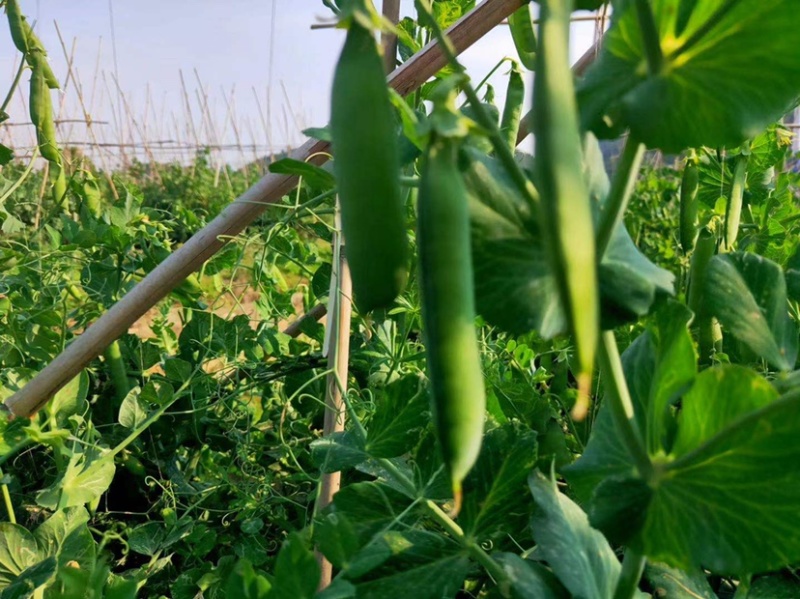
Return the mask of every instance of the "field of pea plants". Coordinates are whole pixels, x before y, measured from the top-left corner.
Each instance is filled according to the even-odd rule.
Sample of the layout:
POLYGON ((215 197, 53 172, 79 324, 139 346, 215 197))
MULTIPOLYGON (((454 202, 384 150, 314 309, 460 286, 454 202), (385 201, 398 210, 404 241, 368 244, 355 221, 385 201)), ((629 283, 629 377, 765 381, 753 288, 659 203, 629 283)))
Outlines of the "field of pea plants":
POLYGON ((265 168, 216 168, 201 150, 191 164, 136 162, 107 171, 58 139, 53 103, 59 78, 27 17, 31 1, 3 0, 4 18, 22 64, 0 108, 0 121, 34 123, 38 147, 31 160, 0 147, 0 598, 343 599, 351 598, 800 599, 800 343, 800 185, 791 124, 800 98, 800 10, 789 0, 414 0, 414 15, 399 19, 397 0, 319 0, 342 30, 327 126, 306 131, 308 143, 265 168), (503 27, 517 51, 497 65, 505 87, 499 106, 485 73, 465 71, 459 54, 495 27, 503 27), (611 22, 598 46, 573 66, 569 60, 573 11, 601 11, 611 22), (27 113, 9 108, 16 89, 29 97, 27 113))

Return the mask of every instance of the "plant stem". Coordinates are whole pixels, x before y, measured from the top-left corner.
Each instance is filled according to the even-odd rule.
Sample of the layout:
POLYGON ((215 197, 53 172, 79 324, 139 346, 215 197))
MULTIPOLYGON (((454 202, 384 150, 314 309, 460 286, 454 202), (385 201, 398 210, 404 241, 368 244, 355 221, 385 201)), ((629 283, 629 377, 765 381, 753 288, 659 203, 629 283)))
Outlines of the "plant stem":
POLYGON ((606 206, 601 214, 597 237, 597 258, 600 262, 610 242, 614 230, 622 219, 633 192, 640 169, 645 150, 645 146, 629 133, 616 173, 615 173, 606 206))
POLYGON ((14 92, 19 84, 20 80, 26 64, 25 58, 24 54, 21 59, 20 66, 13 81, 12 85, 8 92, 8 93, 3 102, 0 106, 0 113, 4 113, 8 107, 13 96, 14 92))
POLYGON ((501 566, 473 540, 467 538, 460 526, 456 523, 435 503, 431 500, 426 500, 424 504, 430 514, 440 525, 463 545, 469 552, 471 557, 482 566, 492 577, 498 585, 501 595, 505 597, 510 596, 510 580, 501 566))
MULTIPOLYGON (((459 525, 432 500, 426 499, 421 502, 432 518, 447 532, 466 549, 474 560, 483 566, 485 570, 489 573, 498 585, 501 594, 505 597, 509 596, 510 582, 503 568, 485 551, 472 539, 467 536, 459 525)), ((391 475, 394 480, 402 486, 411 497, 415 497, 417 493, 414 483, 410 480, 388 459, 378 459, 378 463, 391 475)))
POLYGON ((711 17, 698 29, 676 50, 669 56, 677 56, 686 52, 698 43, 732 10, 740 3, 740 0, 728 0, 726 3, 719 7, 711 17))
POLYGON ((645 53, 647 60, 649 75, 656 75, 661 72, 663 65, 664 59, 660 43, 660 38, 651 8, 649 0, 635 0, 635 4, 639 25, 641 30, 645 53))
POLYGON ((421 14, 426 20, 436 36, 443 54, 455 71, 465 77, 463 90, 474 111, 478 124, 488 132, 490 140, 497 156, 511 177, 518 189, 531 207, 536 210, 540 202, 538 192, 517 163, 511 149, 505 141, 497 124, 492 119, 483 106, 474 88, 469 82, 465 69, 458 61, 455 50, 449 39, 438 25, 429 7, 429 0, 415 0, 415 4, 421 14))
MULTIPOLYGON (((4 483, 0 483, 0 489, 2 493, 3 498, 8 517, 10 523, 15 524, 17 523, 14 510, 13 505, 7 485, 3 482, 4 483)), ((4 477, 2 470, 0 470, 0 480, 4 477)))
POLYGON ((602 333, 599 349, 599 364, 605 387, 605 399, 609 402, 616 429, 635 464, 640 476, 646 481, 651 479, 653 472, 653 466, 642 439, 641 433, 636 422, 634 409, 625 378, 617 345, 613 331, 606 331, 602 333))
POLYGON ((645 566, 646 560, 645 556, 630 548, 626 549, 623 561, 621 574, 618 580, 613 599, 631 599, 635 594, 645 566))

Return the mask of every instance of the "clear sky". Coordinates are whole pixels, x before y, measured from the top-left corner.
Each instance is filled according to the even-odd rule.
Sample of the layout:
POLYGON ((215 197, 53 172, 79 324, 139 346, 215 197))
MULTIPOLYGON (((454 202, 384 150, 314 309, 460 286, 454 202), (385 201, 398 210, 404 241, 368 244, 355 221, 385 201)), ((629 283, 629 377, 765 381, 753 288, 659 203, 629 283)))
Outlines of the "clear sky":
MULTIPOLYGON (((74 42, 73 66, 88 111, 94 120, 109 123, 94 126, 95 136, 106 142, 153 140, 237 142, 232 123, 236 123, 242 143, 262 145, 252 155, 303 143, 302 128, 326 124, 333 70, 345 32, 331 29, 311 30, 311 25, 329 19, 332 13, 318 0, 127 0, 19 0, 24 13, 37 22, 36 29, 49 52, 54 71, 62 82, 67 78, 67 63, 56 29, 57 24, 69 55, 74 42), (191 111, 190 119, 179 73, 183 73, 191 111), (202 116, 206 96, 210 119, 202 116), (117 92, 117 78, 126 103, 117 92)), ((499 27, 462 56, 473 77, 479 80, 504 56, 515 55, 508 29, 499 27)), ((19 60, 4 21, 0 22, 0 92, 4 96, 19 60)), ((54 102, 62 101, 61 118, 79 118, 83 115, 74 79, 68 83, 65 94, 54 96, 54 102)), ((574 27, 573 52, 576 58, 590 45, 594 29, 593 23, 574 27)), ((74 141, 90 140, 85 125, 61 124, 59 134, 74 141)), ((11 122, 27 121, 23 95, 19 94, 10 105, 11 122)), ((13 140, 16 146, 32 146, 31 127, 13 127, 13 140)), ((403 14, 411 14, 414 0, 403 0, 403 14)), ((0 141, 9 142, 8 133, 0 131, 0 141)), ((497 89, 501 102, 503 89, 497 89)))

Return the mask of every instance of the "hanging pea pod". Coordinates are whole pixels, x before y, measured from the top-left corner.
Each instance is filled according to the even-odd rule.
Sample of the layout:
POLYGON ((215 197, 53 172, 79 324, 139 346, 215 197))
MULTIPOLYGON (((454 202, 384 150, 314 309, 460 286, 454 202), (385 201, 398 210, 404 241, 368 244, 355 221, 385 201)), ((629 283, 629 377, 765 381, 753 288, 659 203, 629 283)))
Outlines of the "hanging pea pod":
POLYGON ((451 139, 437 138, 431 144, 424 159, 418 206, 418 239, 422 293, 423 321, 428 369, 432 390, 432 408, 437 434, 453 488, 456 514, 461 504, 461 483, 477 459, 482 439, 486 399, 475 327, 475 314, 467 191, 457 166, 458 144, 451 139))
POLYGON ((701 363, 708 363, 713 349, 721 352, 722 335, 718 322, 709 314, 705 307, 705 289, 709 265, 717 250, 717 236, 707 228, 703 228, 699 233, 691 260, 687 298, 687 305, 694 313, 693 329, 697 330, 699 351, 701 363))
POLYGON ((538 45, 532 22, 529 2, 526 2, 523 6, 509 16, 508 21, 514 43, 521 62, 526 69, 531 70, 535 70, 536 66, 536 56, 538 45))
POLYGON ((52 101, 49 88, 46 83, 43 71, 40 67, 39 60, 45 60, 38 56, 38 52, 33 52, 34 64, 31 75, 30 86, 29 108, 32 121, 35 126, 40 153, 46 159, 51 162, 60 163, 61 159, 56 140, 56 133, 53 115, 52 101))
POLYGON ((12 39, 17 49, 23 54, 27 54, 28 50, 28 40, 24 18, 20 10, 17 0, 6 0, 5 6, 12 39))
POLYGON ((52 191, 55 202, 61 205, 66 193, 66 179, 63 167, 62 158, 58 145, 52 105, 51 92, 45 80, 45 74, 40 65, 47 62, 39 51, 31 51, 28 56, 32 64, 29 99, 29 110, 31 118, 36 130, 38 146, 41 156, 50 162, 50 176, 53 183, 52 191))
POLYGON ((394 116, 386 83, 383 65, 373 33, 356 18, 351 18, 345 44, 336 68, 333 86, 331 112, 331 136, 348 259, 352 275, 356 304, 362 312, 388 307, 402 290, 407 278, 408 248, 404 202, 400 187, 400 164, 394 116))
POLYGON ((517 63, 512 60, 512 67, 509 77, 505 102, 500 125, 500 129, 503 136, 512 150, 516 148, 517 142, 517 137, 519 130, 525 96, 525 88, 522 73, 517 63))
POLYGON ((582 148, 572 74, 569 59, 569 31, 572 2, 568 0, 542 0, 541 5, 540 37, 543 45, 537 55, 537 65, 534 89, 534 123, 536 168, 542 199, 541 228, 560 298, 576 347, 578 400, 573 410, 573 417, 579 420, 587 414, 594 362, 599 334, 599 307, 595 239, 590 198, 583 176, 582 148))
POLYGON ((422 162, 418 204, 418 221, 419 275, 421 287, 423 327, 435 429, 452 486, 455 500, 454 514, 460 510, 462 482, 477 459, 482 441, 486 401, 476 330, 468 194, 458 163, 459 145, 469 129, 455 107, 456 89, 444 82, 434 98, 434 113, 431 118, 434 130, 422 162))
POLYGON ((727 206, 725 224, 725 247, 727 251, 731 251, 737 239, 741 217, 746 180, 748 157, 745 153, 736 157, 731 189, 727 206))
POLYGON ((680 192, 680 244, 684 253, 689 254, 694 248, 698 234, 697 218, 698 212, 699 173, 696 154, 692 152, 684 168, 680 192))

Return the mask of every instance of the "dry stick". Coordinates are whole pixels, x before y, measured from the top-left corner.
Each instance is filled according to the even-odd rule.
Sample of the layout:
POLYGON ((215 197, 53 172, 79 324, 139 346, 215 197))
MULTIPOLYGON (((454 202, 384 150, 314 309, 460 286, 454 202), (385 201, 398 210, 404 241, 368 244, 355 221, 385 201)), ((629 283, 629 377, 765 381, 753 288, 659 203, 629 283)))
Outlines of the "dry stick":
MULTIPOLYGON (((82 85, 79 78, 77 68, 73 68, 73 63, 68 57, 66 46, 63 37, 57 24, 56 25, 56 30, 64 56, 67 61, 68 78, 73 80, 77 97, 83 113, 88 133, 94 145, 97 145, 98 141, 93 128, 95 121, 91 118, 90 113, 87 109, 82 90, 82 85)), ((106 159, 106 154, 101 152, 101 161, 103 166, 103 170, 115 200, 119 200, 119 195, 114 184, 106 159)))
MULTIPOLYGON (((236 148, 238 149, 240 158, 243 162, 245 159, 244 148, 242 144, 241 136, 237 122, 238 120, 236 112, 235 99, 235 85, 233 85, 230 94, 230 99, 226 96, 224 89, 221 88, 223 98, 226 104, 227 109, 230 114, 230 120, 232 127, 236 144, 236 148)), ((249 169, 246 161, 242 168, 242 170, 245 176, 245 181, 249 182, 249 169)))
MULTIPOLYGON (((189 98, 182 70, 179 70, 182 91, 184 99, 184 107, 190 126, 190 130, 195 142, 196 148, 200 146, 198 135, 195 127, 193 115, 189 98)), ((196 164, 196 160, 192 160, 191 171, 192 178, 194 177, 196 164)))
MULTIPOLYGON (((323 437, 328 437, 334 433, 344 431, 345 419, 345 410, 343 398, 347 386, 352 308, 352 281, 349 267, 345 257, 344 245, 340 246, 335 292, 331 294, 328 311, 330 315, 328 319, 330 345, 328 357, 328 366, 329 372, 326 383, 326 404, 323 432, 323 437)), ((330 504, 341 485, 341 471, 322 473, 320 487, 314 512, 318 514, 330 504)), ((321 574, 318 590, 322 590, 330 584, 332 577, 332 564, 318 551, 314 551, 321 574)), ((333 243, 341 243, 341 237, 337 235, 333 243)))
MULTIPOLYGON (((214 123, 208 99, 208 93, 201 81, 198 70, 194 67, 194 72, 200 91, 200 95, 202 98, 202 110, 206 120, 207 126, 207 131, 213 143, 218 148, 218 162, 215 174, 214 183, 215 189, 219 184, 220 175, 223 171, 229 190, 233 189, 229 174, 224 162, 221 138, 214 123)), ((226 114, 225 121, 223 124, 223 133, 227 126, 228 115, 226 114)))
MULTIPOLYGON (((383 32, 381 42, 383 49, 385 70, 389 73, 393 71, 396 65, 396 61, 398 46, 397 36, 391 33, 383 32)), ((395 25, 399 22, 400 12, 400 0, 383 0, 383 17, 395 25)))
MULTIPOLYGON (((572 67, 573 74, 578 77, 582 76, 588 68, 596 59, 602 44, 602 39, 591 46, 578 60, 572 67)), ((519 145, 527 136, 531 134, 531 128, 533 121, 533 111, 531 110, 522 117, 517 138, 517 145, 519 145)))
MULTIPOLYGON (((271 132, 271 128, 268 123, 268 120, 262 108, 258 94, 255 87, 253 85, 252 90, 258 112, 265 134, 269 148, 268 153, 268 163, 271 163, 274 159, 274 147, 271 132)), ((268 110, 269 108, 269 92, 268 94, 268 110)))
MULTIPOLYGON (((230 240, 252 222, 272 203, 277 202, 296 186, 298 177, 269 173, 231 204, 217 217, 159 265, 126 295, 90 326, 22 389, 6 400, 5 405, 15 416, 28 417, 44 406, 53 395, 79 373, 112 342, 127 331, 132 324, 205 262, 230 240)), ((462 52, 523 4, 524 0, 486 0, 449 28, 448 34, 458 52, 462 52)), ((419 53, 393 72, 388 83, 403 96, 411 93, 446 65, 446 59, 433 41, 419 53)), ((325 163, 329 143, 311 139, 292 154, 294 160, 309 160, 315 164, 325 163)))
POLYGON ((310 309, 310 310, 298 318, 286 327, 283 332, 287 335, 294 338, 300 335, 305 324, 309 322, 314 322, 318 321, 326 315, 328 311, 326 305, 322 304, 318 304, 310 309))
POLYGON ((137 133, 142 141, 141 145, 151 164, 156 164, 156 159, 150 148, 145 135, 140 126, 137 120, 134 116, 130 105, 115 76, 112 74, 117 91, 122 100, 122 105, 129 122, 129 129, 131 132, 131 142, 128 147, 136 148, 140 145, 133 142, 133 135, 134 131, 137 133))
MULTIPOLYGON (((118 115, 112 106, 111 112, 113 127, 116 132, 116 136, 118 143, 123 144, 124 142, 124 132, 122 128, 121 113, 118 115)), ((112 100, 112 96, 105 73, 104 71, 102 77, 106 93, 110 101, 112 100)), ((128 166, 128 159, 124 148, 121 147, 122 164, 123 168, 128 166)))

